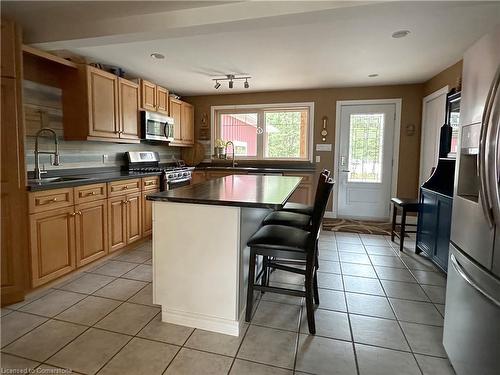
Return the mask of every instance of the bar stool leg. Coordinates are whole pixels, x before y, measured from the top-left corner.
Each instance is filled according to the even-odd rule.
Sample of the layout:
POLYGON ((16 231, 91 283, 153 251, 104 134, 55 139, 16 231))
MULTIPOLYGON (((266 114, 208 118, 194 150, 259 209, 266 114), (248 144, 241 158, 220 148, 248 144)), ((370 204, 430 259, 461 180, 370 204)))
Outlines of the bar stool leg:
POLYGON ((397 213, 397 207, 394 203, 393 205, 393 209, 392 224, 391 237, 391 241, 394 242, 395 234, 396 223, 397 213))
POLYGON ((248 278, 247 299, 247 304, 246 308, 245 321, 250 323, 253 308, 254 290, 255 269, 256 257, 253 249, 250 249, 249 270, 248 278))
POLYGON ((401 223, 400 232, 400 251, 403 251, 404 247, 405 228, 406 222, 406 210, 403 206, 402 211, 401 223))
POLYGON ((314 271, 313 282, 314 300, 315 304, 318 305, 319 305, 319 291, 318 286, 317 273, 315 269, 314 271))
MULTIPOLYGON (((269 274, 267 265, 268 263, 268 257, 266 256, 264 256, 262 266, 263 264, 263 271, 262 275, 261 284, 263 286, 268 286, 268 280, 269 274)), ((262 291, 261 290, 261 294, 263 294, 266 292, 262 291)))
POLYGON ((316 334, 314 314, 313 295, 313 281, 312 272, 306 272, 305 281, 305 289, 306 307, 308 326, 310 334, 316 334))

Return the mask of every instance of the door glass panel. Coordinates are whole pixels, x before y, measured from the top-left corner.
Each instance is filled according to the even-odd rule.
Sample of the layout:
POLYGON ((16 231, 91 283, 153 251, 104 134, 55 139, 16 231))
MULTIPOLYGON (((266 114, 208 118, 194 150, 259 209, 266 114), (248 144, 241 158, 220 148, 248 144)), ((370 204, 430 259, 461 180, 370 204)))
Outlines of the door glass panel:
POLYGON ((258 121, 258 113, 225 113, 220 115, 220 138, 226 142, 230 140, 235 144, 235 156, 246 157, 257 156, 257 143, 258 121))
POLYGON ((350 114, 350 120, 348 178, 348 182, 357 182, 378 183, 382 183, 383 155, 384 131, 384 113, 379 114, 350 114))

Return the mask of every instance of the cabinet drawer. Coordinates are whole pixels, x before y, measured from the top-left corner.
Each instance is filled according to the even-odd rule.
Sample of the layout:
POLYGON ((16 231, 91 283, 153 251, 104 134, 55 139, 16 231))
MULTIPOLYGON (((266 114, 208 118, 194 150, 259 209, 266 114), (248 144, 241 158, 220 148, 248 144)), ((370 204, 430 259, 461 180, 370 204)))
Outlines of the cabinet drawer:
POLYGON ((116 181, 108 183, 108 197, 112 197, 124 194, 139 192, 141 189, 141 179, 132 179, 130 180, 126 180, 116 181))
POLYGON ((74 204, 73 188, 65 188, 61 189, 58 189, 29 193, 29 213, 35 213, 70 206, 74 204))
POLYGON ((75 204, 90 202, 105 199, 107 196, 106 183, 102 183, 100 184, 95 184, 76 187, 74 189, 74 194, 75 204))
POLYGON ((142 190, 158 190, 159 188, 159 182, 160 184, 159 176, 149 176, 151 177, 146 177, 142 178, 142 190))

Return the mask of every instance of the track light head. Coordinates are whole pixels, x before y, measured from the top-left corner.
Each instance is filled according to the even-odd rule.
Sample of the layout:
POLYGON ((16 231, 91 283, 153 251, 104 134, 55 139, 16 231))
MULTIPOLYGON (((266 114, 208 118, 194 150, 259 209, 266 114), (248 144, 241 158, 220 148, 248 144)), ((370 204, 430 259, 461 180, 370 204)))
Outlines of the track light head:
POLYGON ((250 88, 249 87, 248 79, 246 79, 244 84, 244 88, 246 89, 250 88))
POLYGON ((216 79, 216 82, 214 87, 215 89, 219 89, 221 85, 216 79))
POLYGON ((234 83, 232 79, 229 81, 229 88, 232 89, 234 85, 234 83))

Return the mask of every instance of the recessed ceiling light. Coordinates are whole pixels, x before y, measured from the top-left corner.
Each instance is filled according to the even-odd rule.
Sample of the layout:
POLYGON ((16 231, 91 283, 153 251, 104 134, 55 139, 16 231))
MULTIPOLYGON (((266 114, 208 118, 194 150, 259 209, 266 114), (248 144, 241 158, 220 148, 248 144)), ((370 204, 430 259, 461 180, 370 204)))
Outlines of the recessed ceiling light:
POLYGON ((403 38, 410 34, 410 31, 408 30, 399 30, 395 32, 392 35, 393 38, 403 38))
POLYGON ((150 56, 151 58, 156 59, 163 59, 166 57, 162 54, 158 53, 152 53, 150 56))
POLYGON ((370 78, 374 78, 379 76, 379 74, 369 74, 368 77, 370 78))

